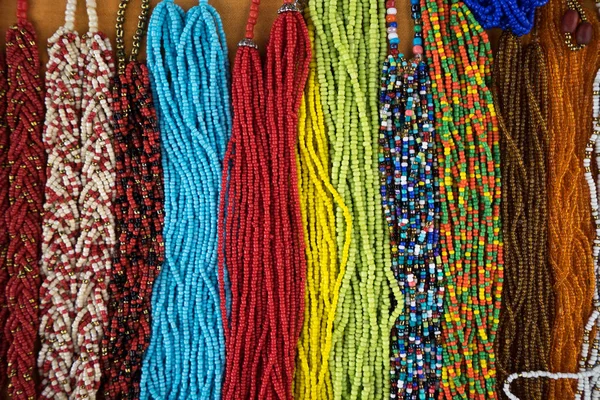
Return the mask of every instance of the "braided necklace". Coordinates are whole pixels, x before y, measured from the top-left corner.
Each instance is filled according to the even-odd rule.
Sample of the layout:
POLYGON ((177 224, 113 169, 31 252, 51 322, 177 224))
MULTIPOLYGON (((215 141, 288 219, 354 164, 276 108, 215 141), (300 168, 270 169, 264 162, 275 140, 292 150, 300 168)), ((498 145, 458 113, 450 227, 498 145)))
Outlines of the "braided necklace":
MULTIPOLYGON (((223 398, 228 399, 246 398, 257 399, 291 398, 297 347, 303 324, 306 274, 305 251, 300 204, 296 151, 298 128, 298 114, 307 77, 311 53, 307 28, 295 2, 285 0, 271 29, 263 75, 257 47, 253 40, 254 28, 258 14, 259 0, 253 0, 245 37, 240 43, 233 71, 234 128, 225 163, 227 167, 223 174, 225 191, 221 208, 221 267, 226 265, 231 287, 231 314, 226 327, 227 359, 223 398), (253 244, 238 245, 240 236, 252 238, 253 244)), ((225 275, 221 270, 222 303, 225 303, 225 275)), ((224 318, 228 313, 223 306, 224 318)))
POLYGON ((220 399, 225 357, 225 344, 221 311, 218 283, 217 241, 218 237, 218 210, 223 159, 231 127, 228 86, 229 81, 226 42, 220 18, 215 9, 203 1, 186 13, 171 0, 163 0, 154 10, 148 26, 148 63, 152 87, 160 125, 165 191, 165 219, 164 224, 165 262, 155 282, 152 297, 152 333, 149 346, 143 362, 140 398, 220 399))
POLYGON ((383 65, 380 99, 380 172, 382 204, 391 240, 392 269, 404 299, 404 310, 397 320, 392 331, 391 384, 392 390, 391 398, 415 399, 435 399, 441 374, 442 354, 440 337, 441 316, 443 312, 443 276, 442 265, 435 263, 439 257, 439 204, 434 176, 436 170, 433 101, 427 63, 423 61, 422 33, 419 0, 412 0, 412 14, 415 24, 415 36, 413 42, 414 59, 409 61, 398 50, 398 42, 395 1, 391 0, 386 3, 388 42, 388 55, 383 65))
POLYGON ((490 75, 491 51, 486 34, 463 3, 459 0, 422 0, 426 50, 430 64, 438 134, 441 144, 438 159, 440 182, 442 259, 446 281, 445 310, 442 330, 444 349, 441 398, 471 397, 496 399, 494 343, 498 323, 503 276, 502 239, 500 217, 500 166, 499 137, 492 96, 488 88, 490 75))
POLYGON ((75 301, 77 296, 78 278, 76 246, 80 233, 79 197, 82 189, 80 176, 82 168, 80 136, 80 118, 83 76, 83 60, 80 53, 81 39, 74 29, 75 15, 75 3, 69 3, 66 8, 65 23, 48 41, 49 60, 46 67, 46 114, 43 139, 48 157, 46 172, 48 177, 45 193, 41 271, 43 280, 40 292, 40 333, 41 349, 37 359, 41 381, 41 398, 52 399, 59 397, 66 398, 73 392, 75 381, 69 377, 74 359, 76 333, 72 329, 76 311, 75 301))
MULTIPOLYGON (((329 400, 334 398, 329 360, 332 348, 333 323, 338 308, 340 288, 348 261, 352 232, 352 217, 349 209, 333 186, 329 175, 330 151, 325 129, 320 86, 317 81, 317 70, 316 61, 313 57, 310 64, 308 79, 302 103, 299 112, 298 147, 300 191, 306 252, 307 270, 306 306, 303 330, 299 341, 294 388, 295 398, 315 400, 329 400), (335 213, 336 206, 340 208, 343 216, 344 228, 338 229, 344 239, 341 251, 337 249, 336 236, 338 231, 335 213)), ((309 10, 305 10, 309 35, 314 50, 314 27, 309 10)))
POLYGON ((107 309, 108 289, 115 239, 112 205, 115 185, 115 161, 112 140, 112 98, 109 86, 114 74, 114 62, 110 42, 106 36, 98 30, 98 20, 95 0, 86 0, 89 23, 89 29, 82 41, 79 62, 83 69, 80 133, 81 139, 81 191, 78 203, 80 218, 80 233, 75 247, 77 279, 77 295, 75 299, 75 315, 72 328, 75 354, 69 377, 73 381, 71 398, 95 398, 99 389, 101 377, 100 363, 102 338, 108 323, 107 309))
MULTIPOLYGON (((9 165, 7 160, 9 147, 9 131, 6 121, 6 95, 7 93, 6 66, 4 54, 0 52, 0 327, 5 326, 8 316, 8 312, 6 292, 6 285, 9 277, 6 262, 7 251, 10 239, 7 229, 7 223, 4 217, 6 215, 9 205, 9 181, 8 177, 9 173, 9 165)), ((6 356, 8 348, 8 341, 5 336, 4 329, 0 329, 0 387, 4 387, 7 376, 7 363, 6 356)))
MULTIPOLYGON (((329 357, 334 399, 373 399, 389 392, 389 338, 394 323, 403 306, 402 297, 392 273, 383 218, 377 213, 378 194, 377 164, 378 128, 378 77, 376 71, 383 59, 385 47, 381 45, 383 14, 381 6, 376 2, 364 0, 315 0, 309 2, 310 14, 315 26, 315 42, 318 82, 320 86, 324 119, 330 145, 331 178, 332 184, 350 210, 353 226, 348 263, 341 284, 332 340, 333 349, 329 357), (389 315, 391 307, 390 294, 391 290, 398 303, 397 308, 389 315)), ((336 207, 337 248, 340 252, 345 242, 344 208, 336 207)))
POLYGON ((142 0, 138 26, 133 38, 133 49, 127 62, 123 38, 125 12, 130 0, 122 0, 119 7, 116 24, 118 73, 112 86, 113 104, 113 127, 115 135, 116 190, 114 209, 117 239, 109 288, 108 318, 109 322, 103 341, 102 357, 103 377, 103 393, 105 399, 139 399, 142 360, 150 341, 151 318, 150 307, 153 285, 164 261, 163 226, 163 190, 160 140, 158 123, 150 89, 150 78, 145 63, 136 61, 150 8, 148 0, 142 0))
POLYGON ((9 169, 8 208, 4 214, 9 243, 6 253, 6 268, 8 275, 5 290, 7 301, 8 316, 4 326, 4 340, 8 345, 7 356, 8 396, 17 399, 33 399, 37 397, 34 371, 36 364, 35 347, 39 325, 38 307, 40 278, 39 273, 42 216, 45 179, 44 160, 44 148, 41 140, 44 114, 42 84, 39 74, 40 66, 34 27, 27 19, 27 0, 19 0, 17 4, 17 24, 8 30, 6 40, 6 57, 8 90, 6 94, 6 120, 10 136, 7 158, 9 169))
POLYGON ((496 0, 492 1, 480 0, 464 0, 464 2, 469 8, 479 23, 486 29, 500 28, 504 30, 508 30, 519 37, 528 34, 534 26, 536 9, 546 4, 549 0, 496 0))
MULTIPOLYGON (((525 48, 514 34, 506 31, 501 37, 494 69, 495 103, 498 110, 502 152, 502 174, 504 187, 502 204, 503 234, 505 241, 505 277, 499 326, 496 342, 499 390, 508 374, 520 371, 536 369, 547 370, 549 366, 551 347, 551 331, 554 315, 554 300, 552 272, 548 259, 547 195, 548 99, 548 75, 543 53, 537 38, 525 48)), ((547 399, 548 382, 525 380, 518 392, 520 397, 526 399, 547 399)))

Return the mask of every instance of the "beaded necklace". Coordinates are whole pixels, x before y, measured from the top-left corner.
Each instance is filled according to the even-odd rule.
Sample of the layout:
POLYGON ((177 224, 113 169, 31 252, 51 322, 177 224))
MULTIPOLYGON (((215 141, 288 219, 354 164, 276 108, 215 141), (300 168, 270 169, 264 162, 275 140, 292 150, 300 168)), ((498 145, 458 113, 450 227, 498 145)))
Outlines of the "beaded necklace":
MULTIPOLYGON (((316 61, 313 57, 310 64, 308 80, 299 113, 299 133, 298 148, 300 189, 307 265, 307 286, 305 298, 306 305, 303 329, 299 343, 294 388, 295 398, 318 400, 328 400, 334 398, 329 358, 332 347, 333 323, 339 301, 340 288, 348 260, 352 231, 352 218, 348 208, 339 194, 332 185, 329 173, 330 157, 326 133, 319 85, 317 81, 316 61), (341 208, 346 228, 338 230, 345 239, 340 253, 337 248, 336 239, 337 225, 335 215, 335 207, 341 208)), ((305 10, 309 35, 314 50, 314 29, 309 10, 305 10)))
MULTIPOLYGON (((339 304, 334 322, 333 347, 330 360, 334 399, 373 399, 389 393, 389 337, 394 323, 402 307, 402 297, 389 265, 391 260, 383 220, 377 212, 379 198, 377 173, 378 119, 378 77, 376 71, 383 60, 385 49, 382 45, 383 11, 378 2, 363 0, 310 0, 309 6, 316 33, 315 42, 318 82, 320 86, 324 119, 330 145, 331 178, 332 184, 350 210, 354 228, 347 267, 340 287, 339 304), (391 306, 390 295, 392 291, 399 305, 389 316, 391 306)), ((343 209, 336 206, 337 235, 336 239, 338 251, 343 248, 345 228, 343 209)))
POLYGON ((161 153, 158 122, 150 90, 150 80, 146 64, 136 60, 144 32, 150 7, 148 0, 142 0, 138 26, 133 38, 133 49, 127 62, 123 38, 125 12, 130 0, 122 0, 119 6, 116 25, 118 73, 112 86, 113 104, 113 128, 115 133, 116 191, 114 206, 117 240, 109 288, 108 318, 109 322, 103 341, 102 356, 103 378, 103 393, 105 399, 139 399, 142 360, 150 341, 151 318, 150 309, 153 284, 164 260, 163 225, 163 198, 161 153))
POLYGON ((227 51, 224 33, 220 18, 215 9, 203 1, 186 13, 172 0, 165 0, 156 6, 149 23, 147 52, 150 76, 160 127, 165 190, 165 219, 164 224, 165 262, 155 282, 152 297, 152 336, 143 362, 140 398, 220 399, 225 357, 225 341, 220 311, 222 306, 219 300, 217 247, 218 231, 218 209, 223 158, 231 127, 227 51))
MULTIPOLYGON (((303 325, 306 267, 298 182, 296 151, 298 128, 298 114, 307 77, 311 53, 307 28, 295 1, 285 0, 271 29, 263 75, 257 47, 253 40, 254 28, 258 14, 259 0, 254 0, 251 5, 245 38, 240 42, 233 72, 234 131, 228 150, 223 178, 225 190, 221 207, 221 266, 226 265, 231 285, 231 309, 230 322, 226 324, 227 360, 223 394, 224 399, 250 398, 254 399, 291 398, 295 366, 296 350, 303 325), (242 247, 236 243, 240 237, 252 237, 252 244, 242 253, 242 247)), ((224 319, 228 315, 225 306, 225 275, 221 270, 221 291, 224 319)))
MULTIPOLYGON (((7 222, 3 216, 6 215, 9 205, 8 194, 9 196, 9 165, 7 160, 9 147, 9 131, 6 122, 6 97, 7 91, 6 66, 4 54, 0 52, 0 327, 5 326, 8 314, 6 291, 6 285, 9 277, 7 269, 6 260, 7 251, 10 240, 7 229, 7 222)), ((8 341, 5 336, 4 329, 0 329, 0 387, 4 387, 7 375, 7 367, 6 356, 8 348, 8 341)))
POLYGON ((496 0, 492 1, 480 0, 463 0, 469 8, 479 23, 486 29, 500 28, 504 30, 508 30, 518 36, 522 36, 528 34, 534 26, 536 9, 546 4, 549 0, 496 0))
POLYGON ((17 4, 17 24, 9 29, 6 38, 7 90, 6 97, 6 118, 10 142, 6 159, 9 167, 8 176, 8 208, 4 214, 9 243, 6 254, 6 268, 8 275, 5 290, 7 301, 8 316, 4 326, 4 340, 8 345, 7 356, 8 396, 17 399, 35 399, 37 395, 34 374, 36 362, 35 347, 39 325, 38 307, 40 278, 39 267, 45 176, 44 166, 45 162, 44 148, 41 140, 44 114, 42 84, 39 74, 40 66, 34 27, 27 19, 27 0, 19 0, 17 4))
POLYGON ((48 40, 49 60, 46 67, 46 114, 43 139, 48 157, 46 172, 48 177, 45 194, 41 271, 43 280, 40 292, 40 334, 41 348, 38 358, 39 373, 41 378, 41 398, 52 399, 59 397, 67 398, 73 391, 75 382, 69 377, 74 359, 76 333, 72 329, 76 311, 75 303, 78 287, 77 257, 75 251, 80 232, 80 215, 78 202, 82 187, 80 177, 82 166, 80 136, 80 118, 83 77, 83 60, 80 53, 81 39, 74 29, 75 13, 75 3, 67 3, 64 25, 48 40))
POLYGON ((441 255, 446 283, 444 320, 442 329, 444 349, 441 398, 496 398, 494 342, 498 324, 503 277, 503 263, 500 206, 501 202, 499 136, 492 96, 488 88, 490 75, 491 51, 486 34, 465 5, 459 0, 422 0, 426 52, 430 64, 438 134, 441 144, 438 156, 441 208, 441 255))
POLYGON ((102 338, 108 323, 107 311, 108 289, 115 240, 114 217, 112 210, 115 182, 115 161, 112 140, 112 99, 109 87, 114 74, 114 60, 110 43, 107 37, 98 30, 98 20, 95 0, 86 0, 89 23, 88 33, 82 39, 79 65, 83 66, 82 96, 80 133, 81 137, 81 191, 78 204, 80 215, 80 234, 75 247, 77 279, 77 294, 75 302, 76 312, 72 327, 75 355, 69 376, 74 383, 71 398, 95 398, 99 389, 101 377, 100 363, 102 338))
POLYGON ((598 280, 600 273, 600 221, 598 217, 600 213, 598 195, 600 188, 600 135, 600 70, 596 75, 593 85, 593 131, 586 146, 583 162, 584 176, 589 189, 591 214, 595 223, 595 236, 593 241, 592 254, 594 262, 594 273, 596 285, 593 295, 593 308, 589 318, 584 328, 583 338, 579 364, 579 371, 575 373, 554 373, 543 370, 514 373, 509 376, 504 384, 503 389, 508 398, 512 400, 518 400, 523 397, 516 396, 511 390, 511 383, 520 378, 527 380, 544 378, 554 380, 577 380, 576 400, 587 399, 600 399, 600 360, 599 356, 600 344, 600 288, 598 280), (592 165, 594 157, 596 161, 596 167, 594 170, 592 165))
POLYGON ((383 65, 380 98, 380 173, 382 204, 391 240, 392 270, 404 298, 404 310, 397 320, 392 331, 391 385, 392 389, 391 398, 416 399, 436 399, 441 374, 442 354, 440 337, 441 316, 443 312, 443 272, 439 260, 439 204, 434 176, 436 170, 434 117, 433 102, 427 64, 423 60, 422 34, 420 6, 418 0, 411 0, 411 10, 415 25, 415 36, 413 42, 414 59, 408 60, 398 50, 398 42, 395 1, 391 0, 386 3, 387 11, 388 55, 383 65))
MULTIPOLYGON (((548 370, 551 348, 551 334, 554 312, 553 275, 548 259, 547 151, 548 145, 548 74, 543 52, 536 35, 532 43, 524 47, 520 39, 510 32, 506 32, 501 36, 494 68, 494 91, 501 135, 502 157, 502 175, 504 187, 502 205, 503 233, 505 241, 505 279, 502 297, 502 308, 496 342, 498 378, 498 389, 501 390, 507 375, 518 371, 535 369, 548 370)), ((548 382, 541 380, 525 380, 517 392, 524 399, 547 399, 548 382)))

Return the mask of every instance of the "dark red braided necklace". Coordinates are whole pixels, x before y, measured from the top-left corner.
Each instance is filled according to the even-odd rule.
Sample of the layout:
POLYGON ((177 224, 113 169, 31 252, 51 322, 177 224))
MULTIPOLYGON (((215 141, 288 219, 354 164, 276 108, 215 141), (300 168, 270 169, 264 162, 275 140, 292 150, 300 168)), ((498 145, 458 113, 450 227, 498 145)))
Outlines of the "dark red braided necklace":
POLYGON ((9 347, 7 352, 8 368, 8 395, 14 399, 36 399, 34 372, 36 365, 35 345, 39 326, 38 308, 40 279, 39 268, 42 217, 45 181, 45 150, 41 140, 44 115, 43 90, 39 73, 40 65, 34 28, 27 18, 27 0, 19 0, 17 8, 18 24, 9 29, 6 40, 6 56, 8 85, 6 118, 10 134, 10 142, 8 154, 9 172, 9 204, 5 221, 10 238, 6 261, 9 277, 6 289, 9 316, 4 331, 9 347))
MULTIPOLYGON (((9 185, 8 176, 9 172, 7 159, 9 147, 9 134, 6 122, 6 95, 7 91, 6 66, 4 54, 0 53, 0 327, 5 326, 8 315, 6 292, 6 286, 8 279, 8 272, 6 268, 6 257, 9 241, 6 222, 4 216, 7 212, 9 204, 8 199, 9 185)), ((6 355, 8 348, 8 342, 5 337, 3 329, 0 329, 0 387, 4 387, 7 374, 6 355)))
MULTIPOLYGON (((303 321, 306 267, 300 209, 296 155, 298 120, 297 115, 305 84, 311 55, 307 28, 296 4, 287 0, 280 10, 271 32, 263 75, 259 53, 253 40, 253 31, 258 15, 259 0, 253 0, 245 38, 240 44, 234 65, 232 94, 234 114, 232 138, 225 161, 224 178, 224 193, 221 211, 220 240, 222 305, 225 305, 224 265, 231 283, 231 305, 230 322, 226 327, 226 372, 223 390, 223 399, 291 399, 296 349, 303 321), (241 237, 248 239, 244 241, 235 240, 241 237)), ((223 308, 224 319, 228 315, 223 308)))
POLYGON ((141 13, 130 60, 126 61, 123 38, 123 27, 125 11, 130 0, 121 0, 117 18, 117 45, 118 73, 113 82, 113 112, 114 147, 116 163, 116 196, 113 205, 118 241, 117 239, 109 287, 109 299, 108 308, 109 322, 103 341, 102 359, 103 375, 103 394, 106 399, 139 399, 142 359, 150 341, 151 326, 150 315, 152 287, 164 260, 164 249, 162 236, 163 220, 163 187, 159 128, 150 90, 149 74, 145 63, 136 60, 149 12, 149 0, 143 0, 141 13))

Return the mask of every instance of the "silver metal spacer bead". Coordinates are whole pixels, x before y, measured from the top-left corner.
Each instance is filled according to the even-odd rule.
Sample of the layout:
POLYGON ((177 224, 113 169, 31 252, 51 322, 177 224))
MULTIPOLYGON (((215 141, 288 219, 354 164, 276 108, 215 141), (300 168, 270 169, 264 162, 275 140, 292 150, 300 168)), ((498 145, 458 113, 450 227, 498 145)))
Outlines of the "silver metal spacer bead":
POLYGON ((279 14, 286 12, 301 12, 301 8, 299 6, 298 2, 293 2, 295 3, 286 3, 282 5, 278 11, 278 15, 279 14))
POLYGON ((250 47, 256 49, 258 49, 258 45, 252 39, 244 38, 238 43, 238 47, 250 47))

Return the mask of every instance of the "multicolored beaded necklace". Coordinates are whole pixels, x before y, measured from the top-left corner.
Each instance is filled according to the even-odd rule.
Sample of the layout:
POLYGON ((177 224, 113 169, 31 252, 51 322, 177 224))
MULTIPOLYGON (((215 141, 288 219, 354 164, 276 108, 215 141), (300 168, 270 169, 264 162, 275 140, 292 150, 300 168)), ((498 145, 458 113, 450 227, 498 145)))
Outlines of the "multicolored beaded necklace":
MULTIPOLYGON (((112 115, 112 95, 110 89, 115 67, 110 41, 106 35, 99 31, 96 0, 86 0, 89 30, 82 39, 79 63, 82 69, 82 95, 80 129, 81 157, 81 190, 78 203, 80 215, 80 233, 75 248, 77 293, 75 303, 76 313, 71 325, 75 352, 70 373, 72 384, 71 398, 82 399, 97 396, 101 381, 101 349, 103 336, 108 324, 107 304, 108 300, 108 290, 115 240, 113 201, 115 193, 115 157, 113 148, 112 115)), ((68 3, 75 9, 76 0, 68 3)))
POLYGON ((503 252, 500 213, 501 200, 499 134, 492 96, 488 87, 490 79, 491 51, 487 35, 461 0, 421 0, 427 58, 429 62, 436 117, 436 130, 439 137, 438 165, 440 184, 441 221, 440 232, 446 289, 444 314, 442 327, 444 352, 440 398, 496 398, 494 342, 498 325, 503 277, 503 252))
POLYGON ((80 136, 82 91, 84 67, 81 53, 81 40, 74 28, 76 3, 70 1, 66 7, 65 22, 48 41, 49 60, 46 66, 46 114, 43 139, 48 157, 45 196, 41 268, 42 283, 40 294, 40 316, 41 320, 39 334, 41 345, 38 361, 42 399, 68 398, 73 391, 75 382, 70 376, 75 356, 76 333, 72 329, 76 311, 75 301, 78 288, 78 277, 76 247, 80 232, 80 212, 78 203, 82 188, 81 181, 82 164, 80 136))
POLYGON ((440 260, 439 235, 439 206, 436 174, 437 165, 435 144, 434 109, 428 67, 423 58, 421 15, 419 0, 411 0, 411 10, 415 25, 415 36, 413 42, 414 59, 408 60, 398 50, 398 40, 395 0, 387 0, 386 16, 389 52, 383 66, 380 97, 380 170, 382 205, 391 240, 392 269, 404 299, 404 308, 392 331, 391 357, 391 398, 412 399, 436 399, 441 373, 442 362, 441 333, 441 316, 443 312, 443 272, 440 260))
POLYGON ((152 332, 149 346, 143 361, 140 399, 221 399, 225 357, 225 342, 221 310, 218 282, 218 211, 223 160, 231 128, 227 48, 221 20, 216 10, 204 0, 186 13, 172 0, 164 0, 156 6, 149 22, 147 51, 150 76, 160 127, 165 190, 165 215, 164 226, 165 262, 155 282, 152 297, 152 332))
POLYGON ((4 333, 2 340, 7 344, 7 358, 8 396, 14 399, 37 399, 36 384, 34 380, 36 364, 36 343, 39 324, 38 306, 39 302, 40 272, 39 264, 41 251, 42 221, 45 179, 45 158, 42 134, 44 111, 42 82, 39 75, 40 65, 34 27, 27 19, 27 0, 17 0, 17 24, 9 29, 6 38, 7 89, 6 96, 6 120, 9 136, 8 154, 5 159, 8 166, 8 208, 3 216, 9 238, 5 264, 8 275, 6 286, 1 289, 5 294, 8 314, 6 321, 2 326, 4 333))
POLYGON ((114 206, 117 239, 109 288, 108 318, 109 322, 103 341, 102 355, 103 391, 104 399, 139 399, 142 359, 150 342, 151 320, 150 306, 153 284, 164 262, 163 223, 163 182, 159 128, 150 88, 149 72, 145 64, 136 60, 145 29, 150 7, 149 0, 142 0, 137 29, 133 38, 133 49, 127 62, 123 37, 125 13, 129 0, 122 0, 119 6, 116 28, 118 73, 113 82, 113 127, 115 135, 116 184, 116 195, 114 206))
MULTIPOLYGON (((308 2, 316 33, 315 42, 318 83, 320 87, 325 126, 328 140, 331 166, 330 173, 332 185, 349 208, 353 227, 348 262, 340 289, 338 306, 334 322, 330 360, 333 399, 374 399, 389 394, 390 332, 401 309, 403 299, 391 269, 389 247, 383 219, 378 211, 380 201, 377 176, 378 116, 379 109, 378 98, 379 78, 377 72, 385 55, 385 48, 382 44, 383 10, 381 2, 365 0, 312 0, 308 2), (399 304, 390 317, 392 291, 399 304)), ((347 228, 343 207, 335 207, 338 253, 344 250, 347 228)))
POLYGON ((311 53, 307 28, 296 1, 286 0, 280 9, 271 31, 263 73, 257 46, 253 39, 260 1, 252 0, 245 38, 240 42, 233 70, 233 92, 234 121, 232 139, 227 150, 223 180, 224 194, 222 198, 220 227, 221 293, 227 345, 227 358, 223 399, 291 399, 297 347, 303 324, 306 274, 305 248, 300 205, 296 152, 298 129, 298 114, 307 77, 311 53), (231 286, 230 315, 225 306, 225 265, 231 286), (249 238, 250 243, 239 243, 241 237, 249 238))

